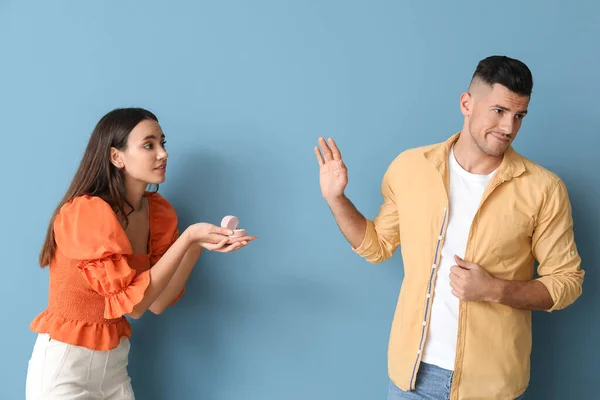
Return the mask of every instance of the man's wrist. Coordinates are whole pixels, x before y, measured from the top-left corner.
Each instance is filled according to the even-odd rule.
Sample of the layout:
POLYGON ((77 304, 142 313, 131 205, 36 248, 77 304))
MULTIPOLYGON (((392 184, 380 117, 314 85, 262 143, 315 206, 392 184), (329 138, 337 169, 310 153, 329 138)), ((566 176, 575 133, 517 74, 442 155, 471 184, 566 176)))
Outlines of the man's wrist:
POLYGON ((493 278, 489 294, 488 302, 497 303, 501 304, 503 302, 505 295, 508 282, 502 279, 498 278, 493 278))
POLYGON ((343 192, 342 194, 337 196, 331 197, 325 199, 330 208, 335 208, 341 204, 346 200, 345 194, 343 192))

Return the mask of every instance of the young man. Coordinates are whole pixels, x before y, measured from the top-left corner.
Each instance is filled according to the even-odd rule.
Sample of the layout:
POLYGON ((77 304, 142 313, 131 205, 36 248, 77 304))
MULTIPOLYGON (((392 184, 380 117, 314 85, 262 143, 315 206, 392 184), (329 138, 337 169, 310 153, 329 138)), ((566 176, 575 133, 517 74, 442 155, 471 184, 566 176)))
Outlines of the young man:
POLYGON ((511 146, 526 114, 533 84, 531 72, 523 62, 503 56, 492 56, 479 62, 466 93, 461 94, 460 107, 465 119, 462 130, 445 142, 403 152, 390 165, 384 176, 382 186, 383 203, 374 221, 366 220, 343 193, 347 183, 347 170, 335 142, 321 138, 315 152, 320 165, 321 190, 342 232, 356 253, 372 263, 379 263, 391 257, 401 244, 405 274, 391 331, 388 351, 390 383, 388 399, 520 399, 530 382, 531 310, 558 310, 570 305, 581 293, 584 274, 574 238, 570 203, 565 185, 558 176, 518 154, 511 146), (539 262, 537 279, 533 279, 535 259, 539 262))

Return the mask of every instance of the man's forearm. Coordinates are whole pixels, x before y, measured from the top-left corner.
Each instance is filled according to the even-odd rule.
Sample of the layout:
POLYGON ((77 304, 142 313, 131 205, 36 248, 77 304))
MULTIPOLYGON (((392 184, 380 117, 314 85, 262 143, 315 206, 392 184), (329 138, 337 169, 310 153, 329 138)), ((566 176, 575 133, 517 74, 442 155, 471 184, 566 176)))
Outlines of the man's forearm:
POLYGON ((551 309, 554 303, 550 294, 543 283, 536 280, 526 281, 513 281, 500 279, 496 278, 495 284, 489 301, 505 305, 515 308, 527 310, 547 310, 551 309))
POLYGON ((364 239, 367 222, 365 218, 345 195, 342 195, 341 197, 327 201, 332 212, 341 231, 353 248, 358 248, 364 239))

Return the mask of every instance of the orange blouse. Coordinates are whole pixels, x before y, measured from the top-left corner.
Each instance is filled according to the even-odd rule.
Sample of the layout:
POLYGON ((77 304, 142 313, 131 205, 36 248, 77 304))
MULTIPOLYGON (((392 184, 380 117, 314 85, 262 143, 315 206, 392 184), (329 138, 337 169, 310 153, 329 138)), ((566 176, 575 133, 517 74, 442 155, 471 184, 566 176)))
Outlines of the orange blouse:
POLYGON ((55 256, 49 267, 50 274, 48 307, 32 321, 30 328, 37 333, 46 333, 55 340, 96 350, 109 350, 118 346, 121 337, 131 337, 131 326, 125 317, 141 301, 150 282, 149 270, 162 256, 178 237, 177 217, 171 204, 157 193, 146 193, 149 206, 150 233, 148 254, 133 254, 129 240, 116 215, 108 203, 98 197, 80 196, 65 204, 58 214, 54 224, 54 230, 57 247, 55 256))

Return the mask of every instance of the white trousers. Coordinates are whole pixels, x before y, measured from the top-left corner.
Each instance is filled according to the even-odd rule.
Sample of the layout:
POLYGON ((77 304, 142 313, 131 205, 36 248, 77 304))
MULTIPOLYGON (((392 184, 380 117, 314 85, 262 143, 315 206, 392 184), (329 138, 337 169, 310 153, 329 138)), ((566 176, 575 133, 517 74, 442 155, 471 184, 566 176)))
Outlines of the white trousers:
POLYGON ((82 399, 97 400, 133 400, 134 396, 129 375, 127 369, 130 344, 128 339, 123 338, 117 348, 109 351, 95 351, 82 347, 68 344, 51 339, 47 334, 39 334, 35 344, 29 364, 26 382, 26 400, 78 400, 82 399))

